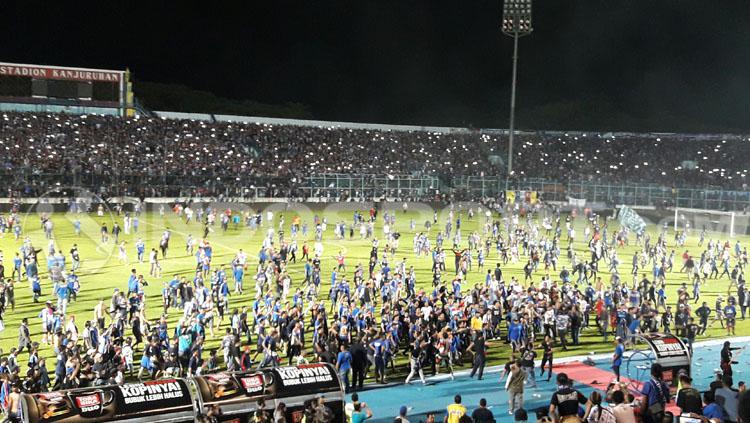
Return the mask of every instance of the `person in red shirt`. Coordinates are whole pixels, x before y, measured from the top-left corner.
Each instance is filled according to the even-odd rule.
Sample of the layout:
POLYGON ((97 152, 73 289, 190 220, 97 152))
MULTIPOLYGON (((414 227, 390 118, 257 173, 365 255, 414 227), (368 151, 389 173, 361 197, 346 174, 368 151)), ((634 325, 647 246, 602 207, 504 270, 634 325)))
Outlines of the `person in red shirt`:
POLYGON ((336 260, 338 264, 337 271, 346 271, 345 260, 345 255, 340 251, 338 255, 334 257, 336 260))

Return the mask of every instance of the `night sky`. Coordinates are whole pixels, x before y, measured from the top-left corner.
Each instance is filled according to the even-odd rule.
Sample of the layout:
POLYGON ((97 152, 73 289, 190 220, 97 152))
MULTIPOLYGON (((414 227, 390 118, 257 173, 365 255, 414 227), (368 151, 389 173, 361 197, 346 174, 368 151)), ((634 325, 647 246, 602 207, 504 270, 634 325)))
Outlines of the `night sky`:
MULTIPOLYGON (((276 104, 295 101, 307 105, 314 118, 391 123, 507 127, 512 41, 499 31, 501 0, 427 1, 341 1, 284 1, 224 3, 214 2, 72 2, 4 1, 0 18, 0 61, 55 65, 131 69, 138 81, 176 83, 227 97, 276 104)), ((750 5, 747 1, 639 0, 535 0, 532 35, 520 40, 518 123, 521 128, 688 131, 750 131, 750 5)))

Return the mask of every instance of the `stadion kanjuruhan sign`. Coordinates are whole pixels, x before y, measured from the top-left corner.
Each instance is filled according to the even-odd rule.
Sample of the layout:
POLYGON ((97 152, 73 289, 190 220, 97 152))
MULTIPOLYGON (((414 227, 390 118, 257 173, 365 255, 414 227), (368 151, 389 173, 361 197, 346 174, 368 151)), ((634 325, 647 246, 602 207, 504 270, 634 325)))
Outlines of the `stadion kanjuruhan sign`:
POLYGON ((75 68, 7 63, 0 62, 0 76, 6 76, 27 77, 39 79, 65 80, 95 82, 120 82, 123 77, 123 71, 75 68))

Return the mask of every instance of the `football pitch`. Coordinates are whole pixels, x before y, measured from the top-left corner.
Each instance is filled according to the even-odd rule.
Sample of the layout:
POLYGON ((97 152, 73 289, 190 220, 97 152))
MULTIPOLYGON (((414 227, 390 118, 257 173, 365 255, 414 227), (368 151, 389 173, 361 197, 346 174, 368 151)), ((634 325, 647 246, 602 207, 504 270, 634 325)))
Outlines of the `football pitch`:
MULTIPOLYGON (((184 218, 167 208, 164 212, 150 211, 139 215, 138 233, 120 233, 120 241, 124 241, 127 261, 123 260, 111 234, 107 242, 102 243, 100 231, 103 222, 110 230, 115 221, 123 227, 123 215, 106 211, 102 217, 95 213, 52 213, 54 247, 66 255, 66 268, 70 269, 71 263, 69 251, 77 243, 82 265, 77 272, 81 287, 76 299, 68 307, 68 315, 75 315, 80 334, 86 320, 94 320, 93 308, 101 298, 107 306, 115 289, 126 290, 131 268, 146 277, 146 318, 153 323, 162 315, 161 291, 163 282, 171 280, 174 274, 193 280, 197 259, 186 252, 186 240, 189 235, 198 241, 203 238, 204 224, 193 221, 187 224, 184 218), (162 233, 168 229, 171 233, 170 247, 166 258, 160 258, 161 277, 149 277, 148 251, 158 246, 162 233), (146 244, 144 263, 136 261, 136 244, 139 238, 146 244), (80 235, 75 232, 75 221, 80 221, 80 235)), ((255 293, 253 278, 260 248, 271 226, 275 231, 274 240, 278 243, 278 233, 283 215, 285 239, 291 240, 290 226, 297 215, 309 228, 307 237, 297 233, 298 260, 305 240, 313 253, 315 217, 328 220, 322 239, 321 275, 321 296, 327 297, 331 271, 337 264, 334 255, 345 254, 349 281, 357 262, 367 267, 372 247, 371 239, 361 239, 358 229, 349 237, 354 211, 358 209, 367 220, 369 206, 349 202, 345 206, 314 210, 280 204, 273 206, 273 220, 268 220, 266 210, 259 210, 264 221, 256 230, 246 226, 243 219, 237 226, 230 222, 226 231, 216 221, 207 238, 213 248, 212 269, 223 265, 227 271, 230 289, 234 286, 229 265, 239 249, 243 250, 249 255, 243 295, 232 294, 229 300, 229 310, 220 328, 215 328, 215 338, 207 335, 206 346, 210 349, 219 347, 222 334, 229 324, 228 314, 235 308, 251 306, 255 293), (346 223, 345 239, 336 239, 333 230, 337 221, 346 223)), ((39 266, 43 295, 37 303, 33 301, 30 282, 25 279, 15 285, 15 310, 8 305, 3 315, 4 329, 0 333, 0 346, 4 354, 17 344, 19 326, 22 318, 28 318, 33 341, 40 341, 42 337, 40 313, 46 299, 56 303, 46 264, 49 242, 41 225, 40 212, 21 213, 22 233, 17 240, 12 232, 1 234, 0 243, 6 277, 10 277, 14 257, 27 238, 39 249, 39 266)), ((383 213, 395 214, 395 230, 401 234, 394 261, 406 258, 407 266, 414 266, 417 277, 417 290, 432 291, 431 256, 415 255, 412 244, 414 232, 427 232, 433 247, 437 232, 444 229, 449 207, 438 211, 438 222, 427 231, 425 221, 433 222, 434 211, 411 206, 405 213, 398 202, 380 209, 374 231, 383 249, 383 213)), ((680 272, 682 251, 687 250, 695 257, 700 257, 697 230, 689 236, 684 248, 676 248, 673 231, 668 230, 668 247, 676 251, 674 271, 667 274, 667 304, 675 304, 677 288, 685 281, 692 292, 688 277, 680 272)), ((568 352, 556 351, 556 357, 607 352, 613 349, 612 343, 605 343, 594 327, 584 330, 578 346, 569 345, 568 352)), ((461 217, 462 247, 466 247, 469 233, 477 231, 484 241, 483 227, 486 219, 484 211, 469 218, 466 208, 456 208, 454 214, 461 217)), ((494 269, 499 260, 493 244, 483 270, 477 268, 476 254, 464 290, 484 282, 487 269, 494 269)), ((701 290, 701 299, 712 307, 717 295, 727 296, 729 280, 726 276, 722 279, 711 279, 701 290)), ((577 235, 573 244, 579 258, 588 260, 588 239, 584 239, 585 218, 579 217, 573 220, 577 235)), ((636 248, 634 235, 629 245, 618 249, 622 279, 630 284, 631 257, 636 248)), ((510 356, 510 347, 499 340, 490 343, 489 364, 498 364, 510 356)), ((515 263, 501 264, 505 281, 513 277, 523 282, 525 257, 515 263)), ((303 284, 305 264, 299 260, 287 268, 292 278, 292 292, 303 284)), ((564 247, 568 243, 564 227, 557 272, 549 271, 553 280, 558 280, 561 267, 571 268, 564 247)), ((727 332, 716 324, 697 340, 725 337, 727 332)), ((443 278, 449 283, 454 274, 452 255, 448 252, 443 278)), ((750 322, 738 320, 736 330, 737 336, 750 334, 750 322)), ((170 309, 168 320, 172 331, 181 315, 178 309, 170 309)), ((600 275, 605 283, 610 280, 606 264, 600 262, 600 275)), ((43 344, 40 355, 53 357, 52 348, 43 344)), ((648 229, 655 243, 659 228, 651 224, 648 229)), ((619 226, 614 220, 608 228, 610 240, 619 226)), ((710 234, 706 237, 725 241, 729 235, 710 234)), ((543 265, 533 276, 537 283, 544 274, 543 265)), ((744 248, 749 239, 740 235, 739 240, 744 248)), ((453 242, 446 239, 443 246, 449 249, 453 242)), ((399 354, 398 362, 405 365, 406 359, 399 354)), ((403 374, 406 369, 400 365, 396 373, 403 374)), ((142 348, 136 352, 136 363, 140 358, 142 348)), ((498 214, 492 214, 492 220, 502 219, 498 214)), ((645 269, 648 279, 652 279, 650 269, 645 269)), ((307 344, 307 358, 313 356, 307 344)), ((25 363, 25 351, 18 362, 25 363)))

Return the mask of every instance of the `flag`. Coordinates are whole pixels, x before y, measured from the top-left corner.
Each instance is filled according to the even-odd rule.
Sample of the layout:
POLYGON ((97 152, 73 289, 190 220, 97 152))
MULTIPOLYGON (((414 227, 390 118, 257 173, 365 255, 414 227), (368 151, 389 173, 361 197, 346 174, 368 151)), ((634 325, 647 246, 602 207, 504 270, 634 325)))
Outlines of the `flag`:
POLYGON ((626 206, 622 206, 619 210, 618 215, 618 219, 621 224, 625 227, 637 233, 641 233, 645 231, 646 225, 645 221, 633 210, 626 206))
POLYGON ((515 191, 509 190, 507 190, 506 193, 506 203, 512 204, 515 203, 515 199, 516 195, 515 191))

